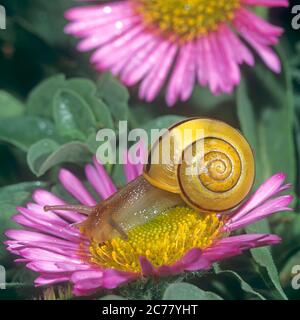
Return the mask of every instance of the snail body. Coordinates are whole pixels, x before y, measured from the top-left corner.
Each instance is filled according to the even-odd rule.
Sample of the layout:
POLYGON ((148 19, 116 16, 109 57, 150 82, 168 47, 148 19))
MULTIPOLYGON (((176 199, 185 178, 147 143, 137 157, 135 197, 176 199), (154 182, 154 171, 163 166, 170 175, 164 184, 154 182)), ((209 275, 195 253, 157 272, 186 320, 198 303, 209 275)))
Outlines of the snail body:
POLYGON ((254 181, 255 169, 253 154, 250 146, 240 132, 223 122, 210 119, 195 118, 183 121, 174 125, 154 143, 149 153, 148 163, 144 167, 143 174, 106 200, 91 208, 80 206, 45 207, 45 210, 72 210, 84 213, 89 215, 87 219, 79 225, 83 233, 90 238, 98 242, 103 242, 120 235, 125 238, 128 231, 135 226, 142 224, 150 220, 165 210, 174 206, 183 205, 191 207, 200 213, 207 212, 225 212, 234 208, 247 196, 250 191, 254 181), (167 151, 167 161, 163 158, 166 154, 164 146, 168 146, 167 151))
POLYGON ((152 219, 158 214, 162 212, 168 208, 176 206, 184 203, 180 196, 154 187, 141 175, 109 198, 99 203, 93 210, 89 216, 89 218, 79 225, 84 234, 96 241, 100 243, 120 235, 126 239, 126 234, 132 227, 143 224, 152 219))

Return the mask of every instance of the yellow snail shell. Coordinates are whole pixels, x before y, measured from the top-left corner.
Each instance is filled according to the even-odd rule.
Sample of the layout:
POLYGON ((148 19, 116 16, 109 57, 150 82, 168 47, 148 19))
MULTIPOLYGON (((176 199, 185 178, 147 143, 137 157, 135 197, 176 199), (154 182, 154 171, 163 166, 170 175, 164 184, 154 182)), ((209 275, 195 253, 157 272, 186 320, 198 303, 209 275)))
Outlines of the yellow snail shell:
POLYGON ((196 118, 184 121, 177 124, 170 128, 154 145, 149 154, 148 164, 144 166, 144 177, 151 184, 158 188, 174 193, 180 194, 183 200, 190 206, 198 210, 219 212, 231 209, 238 205, 248 194, 253 184, 255 173, 255 167, 253 154, 250 146, 246 140, 240 132, 227 124, 217 120, 196 118), (170 163, 157 163, 151 164, 151 159, 162 159, 164 141, 171 141, 170 152, 170 163), (203 152, 198 155, 196 145, 202 139, 203 152), (187 128, 191 132, 187 137, 184 133, 187 128), (189 161, 186 160, 185 154, 190 154, 189 161), (194 174, 187 174, 188 171, 196 173, 194 174), (179 140, 181 143, 174 143, 179 140))

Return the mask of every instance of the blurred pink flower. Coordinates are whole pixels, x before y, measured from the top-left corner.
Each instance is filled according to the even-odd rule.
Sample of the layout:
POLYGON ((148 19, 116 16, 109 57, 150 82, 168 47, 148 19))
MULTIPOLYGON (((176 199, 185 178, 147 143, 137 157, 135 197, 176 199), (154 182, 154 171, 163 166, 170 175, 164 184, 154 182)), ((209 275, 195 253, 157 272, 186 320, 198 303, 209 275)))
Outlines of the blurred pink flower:
MULTIPOLYGON (((243 253, 242 251, 257 247, 279 243, 281 239, 277 236, 269 234, 247 234, 230 236, 231 232, 279 211, 292 210, 288 208, 293 196, 278 194, 287 189, 291 186, 284 183, 285 175, 280 172, 270 178, 245 202, 222 223, 219 215, 212 215, 206 219, 204 224, 199 224, 201 232, 200 236, 207 234, 213 239, 205 248, 192 248, 185 252, 179 252, 177 260, 170 256, 175 262, 171 264, 162 264, 156 267, 143 255, 139 255, 129 243, 130 257, 135 256, 138 264, 135 269, 140 271, 130 271, 131 265, 118 265, 118 258, 114 256, 117 267, 106 267, 94 259, 95 255, 91 250, 91 243, 74 225, 84 220, 87 217, 76 212, 56 211, 45 212, 42 208, 46 205, 63 205, 64 201, 50 192, 43 190, 36 190, 33 195, 34 203, 28 203, 26 207, 18 207, 19 214, 12 219, 25 228, 21 230, 7 230, 6 235, 11 239, 5 242, 10 252, 21 257, 15 261, 24 262, 28 268, 40 274, 35 281, 36 286, 50 285, 62 282, 73 282, 73 294, 78 295, 89 295, 102 288, 112 289, 143 276, 162 276, 179 274, 185 271, 192 271, 211 268, 212 263, 243 253)), ((104 200, 117 191, 116 187, 102 165, 94 158, 94 164, 87 165, 85 170, 87 178, 96 193, 104 200)), ((97 202, 84 185, 69 171, 62 169, 59 174, 59 178, 64 188, 83 205, 94 206, 97 202)), ((141 174, 141 166, 127 164, 124 171, 128 181, 133 179, 141 174)), ((150 240, 158 247, 162 245, 162 237, 150 240)), ((125 240, 119 241, 122 245, 127 244, 125 240)), ((171 255, 175 253, 170 249, 171 255)))
POLYGON ((251 7, 255 6, 276 7, 288 7, 288 0, 171 0, 125 0, 101 4, 72 8, 65 13, 66 18, 71 21, 65 28, 66 32, 82 39, 78 46, 78 50, 85 51, 96 49, 90 60, 98 70, 111 70, 114 75, 119 75, 122 81, 129 86, 140 83, 139 97, 149 102, 154 100, 165 83, 167 83, 166 101, 169 106, 173 105, 179 100, 186 101, 191 95, 196 81, 202 86, 208 85, 213 94, 224 92, 229 94, 240 81, 240 66, 243 62, 253 67, 254 63, 254 57, 243 41, 247 42, 257 53, 271 70, 277 73, 282 69, 279 59, 270 46, 277 44, 283 29, 272 25, 251 11, 251 7))

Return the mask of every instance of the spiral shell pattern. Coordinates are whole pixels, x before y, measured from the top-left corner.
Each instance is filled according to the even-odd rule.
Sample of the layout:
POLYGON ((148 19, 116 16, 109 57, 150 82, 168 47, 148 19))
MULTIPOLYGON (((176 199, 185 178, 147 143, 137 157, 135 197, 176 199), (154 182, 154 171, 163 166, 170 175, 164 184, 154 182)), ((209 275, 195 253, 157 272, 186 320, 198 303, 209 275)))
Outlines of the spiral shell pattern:
POLYGON ((239 204, 247 195, 250 191, 253 184, 255 173, 255 168, 253 154, 251 148, 246 140, 239 131, 223 122, 217 120, 196 118, 185 121, 178 124, 169 129, 169 132, 159 139, 150 152, 149 157, 154 154, 163 153, 162 144, 164 140, 172 141, 180 138, 181 144, 170 144, 170 157, 171 161, 169 163, 149 164, 144 168, 144 177, 153 185, 164 190, 180 194, 183 199, 189 206, 202 211, 224 212, 233 208, 239 204), (187 137, 183 134, 185 129, 189 129, 189 133, 187 137))

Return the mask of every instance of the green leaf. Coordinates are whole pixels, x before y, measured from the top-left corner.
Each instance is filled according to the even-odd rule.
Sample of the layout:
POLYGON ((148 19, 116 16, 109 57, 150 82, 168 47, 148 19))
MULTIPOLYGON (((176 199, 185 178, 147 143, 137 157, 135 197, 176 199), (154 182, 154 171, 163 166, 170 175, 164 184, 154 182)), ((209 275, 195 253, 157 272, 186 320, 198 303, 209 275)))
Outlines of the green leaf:
POLYGON ((12 227, 17 229, 18 225, 11 220, 11 216, 16 213, 16 207, 25 204, 31 197, 32 191, 38 188, 45 188, 48 184, 41 182, 25 182, 27 183, 22 183, 8 186, 0 188, 0 241, 2 242, 4 239, 4 235, 5 231, 12 227))
POLYGON ((22 117, 11 118, 8 122, 6 119, 0 119, 0 140, 10 143, 26 152, 31 145, 44 138, 55 138, 54 129, 53 123, 45 119, 37 117, 29 116, 22 117))
POLYGON ((97 150, 100 145, 100 141, 99 143, 96 139, 96 133, 92 133, 85 142, 85 143, 89 149, 92 154, 96 154, 97 150))
MULTIPOLYGON (((104 127, 113 128, 113 120, 108 106, 102 101, 101 97, 97 97, 97 87, 91 80, 83 78, 73 78, 66 80, 65 76, 58 74, 44 81, 31 91, 27 104, 29 114, 37 115, 53 119, 53 111, 52 113, 53 104, 57 103, 54 99, 58 93, 65 90, 77 95, 77 106, 79 98, 81 100, 80 104, 85 104, 85 108, 89 107, 89 111, 83 111, 87 113, 85 117, 93 118, 93 125, 96 125, 95 120, 98 122, 96 127, 104 127)), ((107 92, 102 95, 114 106, 110 107, 115 110, 116 117, 122 119, 124 112, 128 113, 128 96, 124 91, 125 89, 114 79, 109 77, 106 81, 110 82, 108 84, 103 82, 100 86, 107 92), (112 85, 113 94, 106 91, 110 89, 112 85), (114 98, 110 97, 112 94, 114 98)), ((81 136, 75 129, 73 133, 76 137, 81 136)), ((74 106, 72 111, 76 111, 76 106, 74 106)), ((73 116, 77 116, 73 112, 73 116)))
POLYGON ((287 259, 297 251, 300 251, 300 216, 299 212, 288 212, 274 220, 272 226, 272 232, 279 235, 283 237, 283 242, 278 246, 274 246, 274 252, 276 255, 279 266, 285 263, 287 259))
POLYGON ((0 213, 1 211, 0 218, 0 265, 5 265, 5 261, 9 258, 10 254, 6 249, 4 243, 4 241, 8 239, 7 238, 5 234, 6 231, 10 229, 18 229, 21 227, 17 223, 12 220, 12 216, 16 214, 16 205, 9 204, 4 202, 5 203, 0 202, 0 213))
POLYGON ((27 103, 27 109, 29 114, 36 115, 52 119, 52 113, 53 99, 56 92, 65 86, 65 76, 61 74, 58 74, 41 82, 38 86, 33 89, 29 96, 27 103))
POLYGON ((6 118, 17 117, 23 115, 24 111, 24 105, 17 99, 8 93, 4 91, 0 90, 0 119, 2 118, 6 118))
POLYGON ((256 154, 257 165, 261 166, 257 183, 260 183, 272 174, 279 172, 285 172, 288 176, 289 182, 294 183, 296 178, 295 148, 293 138, 293 122, 294 106, 291 75, 288 65, 285 63, 286 59, 282 51, 281 53, 283 65, 282 76, 275 75, 264 67, 259 65, 253 71, 253 79, 247 82, 247 90, 244 85, 240 86, 238 90, 238 113, 242 128, 247 137, 253 145, 254 151, 256 154), (251 87, 254 82, 255 86, 251 87))
POLYGON ((251 252, 253 257, 258 264, 264 269, 266 269, 268 276, 269 277, 265 278, 266 283, 270 285, 275 287, 278 293, 278 298, 285 299, 286 301, 287 297, 283 290, 281 285, 277 268, 275 264, 269 248, 265 247, 261 248, 252 249, 251 252))
POLYGON ((27 154, 27 162, 32 172, 38 176, 42 175, 43 174, 41 169, 46 161, 50 156, 53 153, 59 148, 59 144, 52 140, 46 139, 45 139, 38 141, 36 144, 32 145, 27 154))
POLYGON ((27 155, 27 161, 29 166, 33 173, 34 173, 38 176, 45 174, 48 170, 57 165, 65 162, 74 163, 78 164, 87 162, 91 159, 91 155, 86 145, 82 143, 78 142, 72 142, 59 146, 55 141, 47 140, 42 140, 37 143, 31 147, 27 155))
POLYGON ((63 137, 69 140, 85 140, 88 136, 89 132, 95 127, 95 118, 91 110, 85 101, 76 93, 70 90, 64 89, 57 92, 54 98, 53 112, 55 121, 56 128, 59 134, 63 137))
MULTIPOLYGON (((251 80, 244 84, 243 82, 238 91, 238 113, 242 129, 252 145, 254 149, 257 169, 256 186, 271 175, 277 172, 285 172, 288 176, 288 181, 294 183, 296 179, 296 172, 295 153, 293 137, 293 102, 291 76, 287 65, 283 63, 283 72, 281 76, 275 75, 264 67, 260 66, 254 68, 251 80)), ((279 279, 278 272, 274 262, 269 248, 259 248, 251 250, 253 257, 263 271, 267 271, 268 276, 265 280, 277 289, 278 293, 281 298, 286 299, 286 296, 282 289, 279 279)), ((256 223, 246 228, 247 233, 268 233, 270 230, 267 220, 256 223)), ((285 56, 281 60, 285 62, 285 56)))
POLYGON ((216 263, 214 266, 214 270, 216 274, 227 274, 236 279, 240 284, 241 289, 246 292, 250 294, 255 296, 261 300, 266 300, 260 293, 256 291, 237 273, 231 270, 222 270, 216 263))
MULTIPOLYGON (((254 109, 248 95, 247 89, 245 81, 242 80, 237 90, 237 110, 241 126, 243 133, 247 139, 251 146, 254 154, 256 167, 256 177, 263 177, 262 166, 262 159, 260 158, 259 145, 259 140, 257 134, 257 122, 255 116, 254 109)), ((258 187, 261 182, 262 178, 259 178, 259 182, 257 178, 255 182, 255 187, 258 187)))
POLYGON ((73 78, 68 80, 66 84, 68 88, 80 95, 85 101, 93 112, 96 119, 98 128, 109 128, 113 129, 114 128, 112 116, 108 107, 100 98, 96 96, 97 92, 97 88, 95 84, 90 80, 83 78, 73 78))
POLYGON ((93 112, 95 116, 97 122, 96 127, 99 128, 105 128, 114 129, 114 125, 112 116, 108 107, 100 98, 94 96, 90 96, 85 99, 87 103, 93 112))
MULTIPOLYGON (((18 20, 25 21, 28 25, 28 29, 37 37, 45 42, 52 47, 56 47, 56 54, 63 57, 63 52, 58 51, 63 51, 71 44, 67 43, 72 39, 62 31, 66 23, 63 13, 73 4, 72 0, 56 1, 55 3, 47 0, 30 0, 29 2, 25 1, 21 1, 25 10, 21 10, 18 6, 15 10, 16 10, 18 20)), ((9 1, 16 5, 19 1, 9 1)), ((20 6, 22 9, 22 5, 18 5, 20 6)))
MULTIPOLYGON (((16 215, 16 207, 17 205, 7 202, 0 202, 0 208, 1 212, 0 219, 0 242, 4 241, 5 237, 5 231, 11 228, 17 228, 18 226, 11 218, 15 213, 16 215)), ((22 198, 25 199, 24 194, 21 194, 22 198)))
MULTIPOLYGON (((281 285, 277 268, 274 261, 269 247, 263 247, 259 248, 251 249, 251 253, 254 259, 257 263, 262 269, 261 273, 266 283, 271 287, 275 287, 279 295, 279 298, 287 299, 286 295, 283 290, 281 285), (264 277, 264 271, 268 272, 267 273, 267 277, 264 277)), ((251 234, 254 233, 271 233, 270 228, 267 220, 263 220, 255 223, 247 227, 246 228, 247 233, 251 234)))
POLYGON ((97 89, 96 85, 91 80, 83 78, 72 78, 68 80, 67 81, 66 86, 79 95, 83 98, 85 99, 90 97, 96 95, 97 89))
POLYGON ((128 104, 129 96, 128 90, 115 78, 109 73, 105 73, 98 83, 98 94, 104 101, 108 106, 113 115, 116 120, 128 120, 129 114, 128 104))
POLYGON ((9 203, 16 205, 19 204, 19 205, 23 204, 28 197, 32 192, 34 190, 38 188, 43 188, 47 186, 47 183, 36 181, 38 182, 25 182, 13 185, 11 185, 0 188, 0 202, 4 202, 9 203))
POLYGON ((166 290, 163 296, 163 300, 223 300, 221 297, 214 293, 213 292, 205 291, 199 288, 194 285, 187 283, 174 283, 170 285, 169 285, 166 290))

